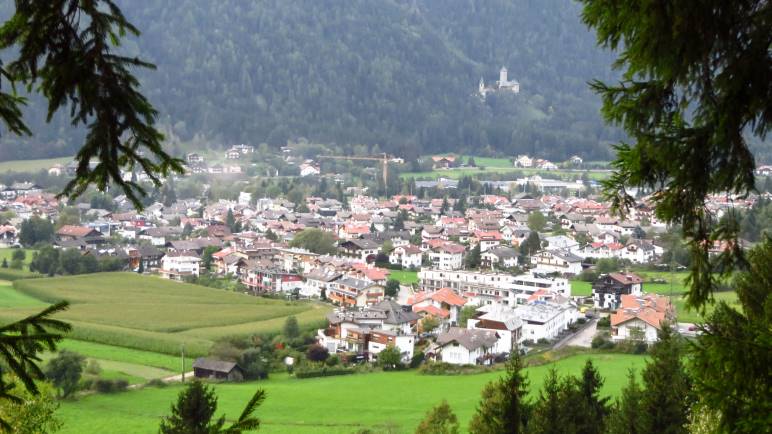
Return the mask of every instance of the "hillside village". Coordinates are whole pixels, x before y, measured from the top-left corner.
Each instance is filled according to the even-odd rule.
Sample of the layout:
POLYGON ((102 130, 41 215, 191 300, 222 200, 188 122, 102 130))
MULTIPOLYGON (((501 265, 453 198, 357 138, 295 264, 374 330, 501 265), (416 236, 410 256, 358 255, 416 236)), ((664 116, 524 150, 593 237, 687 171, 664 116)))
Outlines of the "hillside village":
MULTIPOLYGON (((331 353, 349 353, 373 362, 385 348, 397 347, 404 362, 412 360, 420 341, 426 358, 458 365, 491 364, 513 351, 559 344, 584 332, 583 346, 599 336, 608 341, 654 342, 663 324, 676 324, 678 315, 669 297, 647 291, 647 283, 634 270, 670 270, 680 267, 676 260, 666 240, 668 228, 656 218, 646 196, 641 196, 624 220, 612 214, 609 204, 589 194, 557 195, 533 176, 527 193, 499 184, 497 193, 458 198, 397 194, 384 199, 359 192, 340 198, 307 196, 299 204, 282 197, 255 197, 242 191, 235 200, 184 197, 166 205, 156 201, 137 213, 123 195, 115 197, 109 210, 81 203, 69 207, 34 183, 18 183, 4 189, 0 205, 0 247, 31 246, 29 233, 41 221, 51 226, 51 237, 35 243, 41 253, 47 249, 75 252, 89 264, 72 273, 106 270, 128 270, 168 279, 224 287, 253 295, 318 300, 331 306, 327 327, 317 331, 317 342, 331 353), (571 289, 583 281, 592 286, 591 293, 577 293, 571 289), (609 330, 596 329, 603 321, 609 330)), ((719 215, 730 208, 748 209, 770 194, 745 198, 713 197, 708 206, 719 215)), ((66 266, 45 268, 35 257, 30 268, 43 274, 68 273, 66 266)), ((225 152, 231 161, 255 151, 243 145, 225 152)), ((191 153, 187 159, 191 173, 204 162, 191 153)), ((519 155, 515 163, 529 168, 536 159, 519 155)), ((415 187, 443 191, 425 182, 415 187)), ((434 157, 433 164, 444 164, 448 157, 434 157)), ((716 244, 711 250, 719 254, 725 246, 716 244)))

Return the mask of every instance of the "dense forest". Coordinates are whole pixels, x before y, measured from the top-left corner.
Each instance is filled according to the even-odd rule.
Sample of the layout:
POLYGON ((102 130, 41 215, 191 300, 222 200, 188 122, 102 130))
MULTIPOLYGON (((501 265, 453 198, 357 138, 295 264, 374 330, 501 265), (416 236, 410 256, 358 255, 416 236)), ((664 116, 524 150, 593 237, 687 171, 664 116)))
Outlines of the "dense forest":
MULTIPOLYGON (((457 151, 488 155, 528 153, 560 160, 576 153, 593 160, 610 158, 609 144, 622 138, 619 130, 605 126, 598 112, 600 101, 586 85, 591 78, 612 79, 611 54, 596 47, 595 38, 579 20, 580 6, 571 0, 394 0, 364 1, 302 0, 296 1, 120 0, 124 13, 143 33, 141 37, 124 41, 121 51, 152 61, 159 69, 139 72, 145 93, 160 111, 160 122, 171 139, 219 148, 237 143, 280 145, 301 138, 320 143, 377 145, 382 149, 409 158, 422 153, 457 151), (482 100, 475 93, 481 76, 488 82, 496 81, 500 66, 508 66, 510 78, 521 82, 520 94, 496 94, 482 100)), ((82 142, 82 131, 72 129, 66 116, 58 115, 50 124, 45 124, 45 105, 33 97, 25 114, 36 136, 23 140, 0 132, 0 160, 71 155, 82 142)), ((10 1, 0 6, 0 17, 7 18, 13 9, 10 1)))

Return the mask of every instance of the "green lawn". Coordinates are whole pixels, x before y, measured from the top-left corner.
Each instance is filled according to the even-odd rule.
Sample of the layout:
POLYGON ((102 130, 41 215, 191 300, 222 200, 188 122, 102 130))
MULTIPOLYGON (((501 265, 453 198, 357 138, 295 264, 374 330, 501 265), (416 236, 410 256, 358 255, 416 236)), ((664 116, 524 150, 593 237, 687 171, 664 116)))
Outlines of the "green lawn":
POLYGON ((47 170, 56 164, 61 164, 65 165, 74 159, 71 157, 61 157, 59 158, 32 160, 24 160, 4 161, 0 162, 0 173, 9 172, 36 172, 43 169, 47 170))
MULTIPOLYGON (((267 398, 257 413, 263 421, 259 433, 352 433, 365 428, 373 429, 377 432, 391 426, 393 432, 412 433, 429 408, 446 399, 458 416, 462 426, 466 427, 479 400, 481 388, 488 382, 498 377, 500 373, 457 376, 424 376, 411 371, 405 372, 367 374, 299 380, 282 375, 275 375, 269 380, 257 383, 231 384, 217 385, 218 409, 230 418, 236 418, 246 402, 258 386, 267 391, 267 398)), ((65 423, 62 433, 148 433, 156 431, 160 418, 169 413, 169 407, 179 392, 180 386, 163 388, 149 388, 112 395, 92 395, 76 401, 63 401, 59 414, 65 423)), ((616 354, 589 355, 605 378, 603 393, 616 396, 626 381, 628 368, 642 369, 645 361, 643 356, 616 354)), ((578 374, 588 356, 580 355, 567 358, 550 365, 527 368, 532 392, 539 389, 548 370, 553 366, 563 373, 578 374)))
MULTIPOLYGON (((683 296, 673 296, 672 300, 677 312, 677 319, 679 322, 694 323, 700 323, 704 318, 697 312, 686 308, 683 296)), ((739 310, 740 307, 736 292, 730 291, 732 292, 720 292, 714 293, 714 298, 716 302, 723 301, 739 310)), ((707 304, 706 315, 713 311, 715 305, 711 304, 707 304)))
POLYGON ((571 296, 592 296, 592 283, 580 280, 570 280, 571 290, 571 296))
POLYGON ((0 248, 0 263, 2 263, 3 259, 6 259, 9 264, 11 263, 13 253, 20 250, 25 252, 25 256, 24 263, 25 265, 29 265, 36 250, 32 249, 27 249, 5 248, 0 248))
MULTIPOLYGON (((176 355, 183 343, 191 356, 206 354, 213 341, 226 336, 246 336, 280 331, 287 316, 295 314, 302 326, 311 327, 321 323, 329 309, 319 304, 264 299, 242 294, 129 273, 100 273, 87 275, 21 280, 14 282, 14 288, 25 296, 51 303, 67 299, 71 304, 69 309, 57 316, 73 324, 73 330, 69 337, 78 340, 176 355)), ((0 321, 8 321, 37 312, 38 308, 21 306, 0 307, 0 321)))
MULTIPOLYGON (((58 348, 76 352, 90 358, 139 365, 173 371, 179 371, 181 363, 181 356, 176 356, 102 344, 68 339, 66 339, 58 345, 58 348)), ((186 368, 190 369, 193 359, 186 356, 186 368)))
POLYGON ((397 280, 404 285, 409 285, 414 283, 418 283, 419 280, 416 271, 398 270, 390 270, 389 278, 397 280))
POLYGON ((41 308, 47 305, 47 304, 40 300, 15 290, 12 286, 12 282, 6 281, 0 281, 0 309, 27 308, 41 308))

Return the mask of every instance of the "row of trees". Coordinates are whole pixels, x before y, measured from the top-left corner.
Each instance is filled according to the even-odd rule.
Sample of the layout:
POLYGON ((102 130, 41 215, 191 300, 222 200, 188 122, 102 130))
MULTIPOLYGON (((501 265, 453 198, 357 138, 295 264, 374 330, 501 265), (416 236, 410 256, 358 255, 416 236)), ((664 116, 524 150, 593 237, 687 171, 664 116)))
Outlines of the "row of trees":
POLYGON ((99 272, 118 271, 124 269, 127 265, 126 260, 118 257, 107 257, 99 259, 91 254, 83 254, 83 252, 77 249, 56 249, 50 246, 45 246, 33 255, 29 268, 32 271, 51 276, 58 274, 73 275, 99 272))

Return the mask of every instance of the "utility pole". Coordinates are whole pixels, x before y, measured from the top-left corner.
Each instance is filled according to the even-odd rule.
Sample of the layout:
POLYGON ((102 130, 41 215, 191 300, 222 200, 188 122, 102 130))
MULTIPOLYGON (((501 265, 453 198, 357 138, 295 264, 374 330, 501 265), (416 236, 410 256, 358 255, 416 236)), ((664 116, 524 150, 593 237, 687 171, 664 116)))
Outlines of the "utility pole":
POLYGON ((181 382, 184 383, 185 381, 185 365, 184 346, 184 342, 181 346, 181 382))

